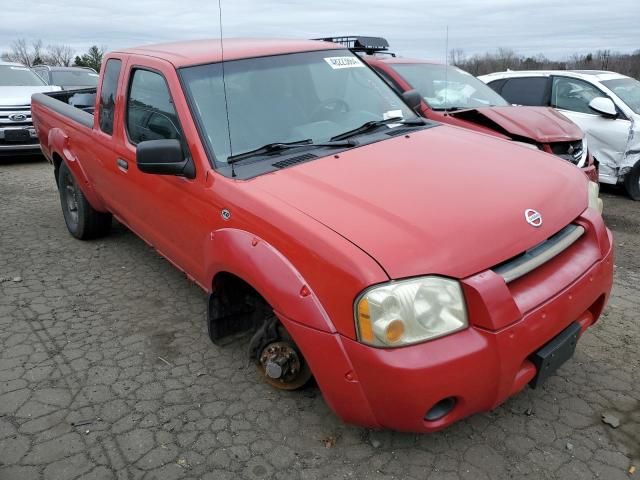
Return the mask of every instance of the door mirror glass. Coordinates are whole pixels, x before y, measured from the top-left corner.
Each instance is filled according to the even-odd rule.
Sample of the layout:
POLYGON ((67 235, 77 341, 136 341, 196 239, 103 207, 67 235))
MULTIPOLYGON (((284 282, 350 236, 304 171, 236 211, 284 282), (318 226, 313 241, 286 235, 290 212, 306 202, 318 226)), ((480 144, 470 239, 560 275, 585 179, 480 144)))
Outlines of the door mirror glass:
POLYGON ((611 99, 604 97, 596 97, 589 102, 589 108, 602 115, 608 117, 616 117, 617 113, 615 105, 611 99))
POLYGON ((195 170, 193 162, 190 158, 185 158, 182 146, 179 140, 175 139, 162 139, 160 140, 153 140, 143 141, 137 144, 136 149, 136 162, 139 170, 145 173, 154 174, 183 176, 189 178, 195 178, 195 170))
POLYGON ((422 97, 418 91, 414 89, 406 91, 401 95, 406 104, 414 111, 420 107, 422 99, 422 97))

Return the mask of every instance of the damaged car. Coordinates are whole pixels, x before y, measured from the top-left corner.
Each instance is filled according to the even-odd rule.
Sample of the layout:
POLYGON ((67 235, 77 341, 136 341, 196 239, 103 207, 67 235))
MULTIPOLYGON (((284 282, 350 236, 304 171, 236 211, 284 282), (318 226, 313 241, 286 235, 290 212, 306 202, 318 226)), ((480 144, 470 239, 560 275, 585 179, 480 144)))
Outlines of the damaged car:
POLYGON ((548 107, 515 107, 472 75, 456 67, 430 61, 400 57, 390 52, 387 40, 379 37, 345 36, 317 39, 342 44, 355 52, 399 93, 415 90, 420 94, 420 105, 417 111, 423 117, 440 122, 484 133, 553 154, 578 166, 594 182, 598 181, 597 168, 588 150, 585 135, 575 123, 548 107))
POLYGON ((511 71, 495 73, 478 77, 512 104, 547 106, 553 107, 579 125, 587 135, 591 152, 599 164, 599 179, 602 184, 622 184, 633 200, 640 201, 640 81, 614 72, 591 70, 570 71, 511 71))

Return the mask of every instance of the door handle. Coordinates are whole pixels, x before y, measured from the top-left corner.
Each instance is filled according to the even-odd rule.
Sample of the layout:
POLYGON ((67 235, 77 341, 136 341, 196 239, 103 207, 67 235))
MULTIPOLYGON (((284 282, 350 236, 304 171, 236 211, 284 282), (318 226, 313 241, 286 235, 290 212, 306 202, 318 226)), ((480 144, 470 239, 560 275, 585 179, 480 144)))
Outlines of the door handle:
POLYGON ((119 158, 117 160, 117 164, 120 169, 126 171, 128 170, 128 163, 126 160, 119 158))

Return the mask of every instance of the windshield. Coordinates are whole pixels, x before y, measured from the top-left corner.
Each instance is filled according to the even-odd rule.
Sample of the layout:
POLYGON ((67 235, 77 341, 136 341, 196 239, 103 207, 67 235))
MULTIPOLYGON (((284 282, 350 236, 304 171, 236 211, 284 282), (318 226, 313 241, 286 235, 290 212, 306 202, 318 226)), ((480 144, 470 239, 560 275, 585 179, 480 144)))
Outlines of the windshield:
POLYGON ((470 74, 458 68, 435 64, 394 64, 390 65, 415 89, 419 91, 429 106, 434 110, 449 109, 459 109, 492 106, 506 106, 510 104, 488 86, 470 74))
POLYGON ((222 65, 218 63, 182 68, 180 74, 202 134, 217 162, 226 162, 229 155, 237 155, 271 143, 297 141, 310 138, 314 143, 326 142, 335 136, 358 127, 367 122, 397 117, 407 120, 417 118, 391 88, 348 50, 328 50, 247 59, 224 62, 224 67, 228 112, 225 106, 225 90, 222 80, 222 65))
POLYGON ((53 71, 51 72, 52 80, 51 84, 64 87, 71 86, 80 86, 93 87, 97 86, 99 74, 88 70, 78 69, 80 70, 71 70, 53 71))
POLYGON ((41 86, 46 84, 40 77, 27 67, 14 65, 0 65, 0 86, 41 86))
POLYGON ((601 83, 611 90, 628 106, 637 114, 640 114, 640 81, 630 78, 622 78, 620 79, 602 81, 601 83))

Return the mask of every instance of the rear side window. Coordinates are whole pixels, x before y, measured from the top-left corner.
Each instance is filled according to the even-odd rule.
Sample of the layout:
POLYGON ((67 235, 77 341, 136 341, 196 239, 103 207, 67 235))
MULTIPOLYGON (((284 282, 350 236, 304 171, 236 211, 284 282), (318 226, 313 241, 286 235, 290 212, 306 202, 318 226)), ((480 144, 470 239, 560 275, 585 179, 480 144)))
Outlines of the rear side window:
POLYGON ((524 78, 511 78, 506 81, 501 90, 500 93, 509 103, 521 105, 534 106, 548 106, 548 90, 549 79, 545 77, 526 77, 524 78))
POLYGON ((112 135, 113 131, 115 108, 115 100, 120 72, 122 63, 120 59, 109 59, 106 64, 104 71, 100 98, 99 119, 99 125, 101 130, 105 133, 112 135))
POLYGON ((502 88, 506 81, 506 79, 498 79, 500 80, 495 80, 488 83, 487 85, 489 86, 495 91, 500 94, 502 88))
POLYGON ((148 140, 171 139, 182 139, 176 112, 165 80, 160 74, 148 70, 138 69, 133 72, 127 104, 127 130, 130 141, 134 144, 148 140))

